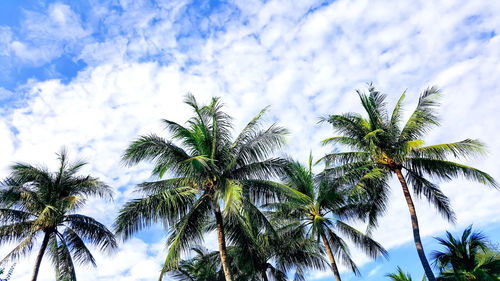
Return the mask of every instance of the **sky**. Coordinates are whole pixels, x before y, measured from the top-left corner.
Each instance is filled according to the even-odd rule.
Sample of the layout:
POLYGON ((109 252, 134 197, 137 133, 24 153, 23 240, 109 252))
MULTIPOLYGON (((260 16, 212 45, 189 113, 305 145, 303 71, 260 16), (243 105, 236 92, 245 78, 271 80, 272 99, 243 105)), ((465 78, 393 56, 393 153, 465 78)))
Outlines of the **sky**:
MULTIPOLYGON (((159 120, 165 118, 182 123, 190 117, 190 110, 182 101, 187 92, 191 92, 202 102, 219 95, 234 118, 236 132, 265 106, 271 105, 265 124, 277 122, 291 131, 285 153, 305 163, 311 150, 316 160, 333 148, 320 146, 320 141, 335 134, 326 124, 317 124, 320 116, 362 110, 355 89, 366 90, 369 81, 388 96, 388 104, 391 108, 406 89, 406 117, 415 106, 419 93, 429 86, 436 85, 442 91, 441 126, 426 135, 425 142, 430 144, 478 138, 488 146, 489 153, 486 157, 463 161, 489 173, 500 181, 500 148, 499 95, 500 59, 500 1, 418 1, 345 0, 331 1, 302 0, 298 1, 131 1, 78 1, 4 0, 0 5, 0 178, 7 176, 12 162, 42 163, 53 169, 57 166, 55 153, 63 146, 68 147, 71 159, 82 158, 89 162, 82 172, 96 176, 115 188, 115 201, 90 200, 83 212, 110 226, 122 204, 137 195, 132 192, 135 185, 150 178, 150 165, 145 163, 132 167, 123 167, 119 160, 128 143, 139 135, 154 132, 167 136, 159 120)), ((433 237, 443 235, 445 230, 458 233, 471 224, 496 242, 500 241, 500 191, 459 179, 441 184, 457 215, 456 225, 448 223, 424 200, 415 200, 426 254, 439 249, 433 237)), ((412 240, 410 219, 401 191, 394 179, 389 208, 373 235, 389 251, 390 259, 372 261, 353 248, 352 252, 363 276, 357 278, 343 269, 344 280, 382 280, 399 265, 419 280, 423 274, 412 240)), ((163 228, 157 225, 127 241, 110 257, 94 251, 98 267, 77 266, 78 280, 156 280, 166 253, 163 228)), ((34 259, 34 254, 18 263, 12 280, 29 280, 34 259)), ((43 259, 39 281, 54 280, 54 274, 49 259, 43 259)), ((306 280, 333 280, 330 272, 311 272, 306 280)), ((207 247, 216 248, 214 235, 210 233, 205 240, 207 247)), ((0 254, 4 255, 10 247, 3 245, 0 254)))

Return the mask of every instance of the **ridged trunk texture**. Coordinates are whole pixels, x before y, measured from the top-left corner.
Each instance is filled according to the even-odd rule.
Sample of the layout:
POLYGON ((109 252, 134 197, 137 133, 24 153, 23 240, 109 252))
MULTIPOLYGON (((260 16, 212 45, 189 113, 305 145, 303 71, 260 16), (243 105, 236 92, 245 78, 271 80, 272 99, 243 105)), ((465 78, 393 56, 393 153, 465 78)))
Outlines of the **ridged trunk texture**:
POLYGON ((325 235, 323 234, 322 233, 322 238, 331 264, 332 270, 337 281, 341 281, 341 279, 340 274, 335 261, 331 248, 325 235))
POLYGON ((411 218, 414 240, 414 242, 421 262, 428 280, 431 281, 436 281, 434 274, 425 255, 419 232, 419 227, 416 212, 409 190, 405 179, 400 169, 396 169, 395 172, 401 184, 405 198, 407 203, 411 218))
POLYGON ((217 230, 218 237, 219 251, 225 277, 225 281, 232 281, 232 278, 227 264, 226 247, 224 230, 223 225, 223 221, 222 214, 218 205, 218 203, 216 203, 214 207, 214 213, 216 218, 217 230))

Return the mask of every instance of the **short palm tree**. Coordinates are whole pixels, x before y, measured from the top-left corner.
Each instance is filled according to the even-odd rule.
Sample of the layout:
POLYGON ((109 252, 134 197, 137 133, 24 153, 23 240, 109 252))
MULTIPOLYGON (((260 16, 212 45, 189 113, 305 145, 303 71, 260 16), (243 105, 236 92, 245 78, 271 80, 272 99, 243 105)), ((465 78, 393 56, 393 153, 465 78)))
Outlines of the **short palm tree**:
MULTIPOLYGON (((402 269, 398 266, 397 269, 397 273, 387 274, 386 276, 390 278, 393 281, 412 281, 412 279, 410 275, 406 273, 404 273, 402 269)), ((426 281, 425 275, 422 279, 422 281, 426 281)))
MULTIPOLYGON (((308 239, 304 239, 303 235, 291 228, 287 227, 274 231, 273 227, 267 222, 248 214, 232 216, 226 220, 225 227, 227 235, 232 245, 227 248, 228 258, 233 279, 239 281, 266 281, 270 280, 283 281, 289 280, 287 276, 293 268, 295 272, 295 280, 304 280, 304 274, 307 269, 325 270, 326 263, 314 242, 308 239)), ((180 281, 185 280, 205 281, 224 280, 224 276, 220 264, 220 257, 218 252, 209 252, 199 247, 195 247, 196 257, 180 262, 180 267, 172 272, 175 279, 180 281)))
POLYGON ((32 280, 36 280, 42 259, 47 249, 55 266, 57 280, 76 280, 74 262, 95 264, 95 260, 85 243, 95 244, 102 250, 107 250, 118 247, 113 234, 102 224, 90 217, 74 213, 84 205, 86 198, 94 196, 107 198, 111 199, 112 192, 111 188, 94 177, 77 175, 78 171, 84 166, 86 162, 79 161, 71 163, 67 160, 67 152, 63 149, 58 155, 59 163, 59 169, 52 173, 45 168, 22 163, 18 163, 12 166, 10 176, 1 183, 0 188, 0 243, 21 242, 1 262, 16 259, 29 253, 36 241, 37 236, 42 235, 43 239, 35 262, 32 280))
POLYGON ((266 109, 262 110, 241 132, 234 140, 231 135, 232 125, 230 116, 222 111, 222 105, 219 98, 213 98, 211 103, 200 107, 192 95, 188 95, 185 101, 194 111, 195 116, 188 120, 186 126, 167 120, 163 120, 164 125, 173 133, 171 139, 165 139, 154 134, 143 136, 131 143, 122 158, 129 166, 148 159, 154 163, 153 175, 161 178, 167 171, 173 178, 151 182, 140 184, 138 190, 144 194, 143 198, 132 200, 123 207, 116 221, 116 230, 126 238, 146 226, 161 221, 172 228, 169 240, 169 250, 159 279, 168 271, 178 267, 181 251, 187 250, 200 241, 209 218, 215 217, 220 256, 226 280, 231 280, 231 274, 226 259, 226 242, 224 230, 224 216, 232 212, 239 212, 243 206, 247 206, 254 202, 272 200, 287 193, 285 186, 269 181, 271 177, 278 175, 287 162, 279 158, 270 158, 272 153, 284 145, 286 130, 276 125, 264 129, 260 129, 260 120, 266 109))
MULTIPOLYGON (((190 249, 195 252, 195 256, 187 260, 180 261, 179 267, 170 272, 175 281, 224 281, 225 279, 220 263, 220 256, 218 252, 212 252, 201 246, 197 246, 190 249)), ((231 257, 231 251, 228 247, 228 253, 231 257)), ((231 267, 233 273, 235 268, 231 267)))
POLYGON ((436 281, 425 255, 420 237, 417 216, 408 186, 408 182, 417 197, 424 195, 444 217, 451 221, 455 219, 449 200, 435 183, 431 182, 431 178, 446 181, 459 176, 495 187, 499 187, 490 175, 475 168, 447 160, 450 156, 456 158, 473 157, 484 153, 483 144, 477 140, 467 139, 458 142, 425 146, 422 139, 431 127, 439 125, 436 110, 439 91, 434 87, 426 89, 420 96, 417 106, 403 127, 401 118, 402 106, 405 94, 401 96, 391 114, 387 112, 385 100, 386 96, 377 91, 370 83, 368 95, 358 91, 361 102, 367 114, 367 118, 357 113, 349 113, 338 115, 331 115, 323 119, 331 124, 340 135, 324 140, 324 144, 338 144, 348 147, 352 151, 331 153, 324 158, 330 166, 325 172, 332 177, 348 176, 360 180, 353 193, 369 195, 375 203, 369 211, 372 224, 376 222, 376 216, 385 209, 389 187, 387 183, 390 175, 396 175, 401 185, 410 214, 415 245, 426 275, 430 281, 436 281))
POLYGON ((445 247, 445 251, 433 251, 432 256, 436 265, 440 270, 441 273, 437 280, 457 280, 461 281, 474 280, 482 280, 486 281, 493 280, 500 280, 500 255, 493 252, 488 249, 486 237, 479 232, 473 232, 471 225, 463 231, 462 237, 455 238, 450 232, 446 232, 446 238, 436 238, 441 245, 445 247))
POLYGON ((360 275, 357 267, 352 259, 345 241, 341 236, 345 236, 351 239, 355 245, 365 251, 370 257, 374 258, 381 254, 387 257, 387 253, 382 246, 368 236, 348 224, 343 220, 352 218, 356 211, 356 202, 350 202, 345 187, 340 181, 330 182, 325 178, 315 178, 312 169, 312 157, 310 157, 308 169, 298 162, 292 162, 286 170, 283 180, 285 184, 300 192, 306 196, 307 200, 296 201, 292 199, 274 205, 276 209, 275 217, 297 227, 309 235, 316 243, 322 243, 326 250, 333 273, 337 281, 341 280, 336 259, 339 259, 357 275, 360 275))
POLYGON ((280 281, 285 281, 289 280, 287 276, 293 268, 295 272, 294 280, 305 280, 304 274, 308 269, 325 270, 327 264, 322 252, 318 248, 316 243, 312 240, 304 237, 303 232, 297 231, 295 227, 287 225, 278 228, 270 222, 261 217, 257 217, 249 211, 242 215, 232 216, 227 222, 228 236, 235 249, 234 262, 238 267, 240 272, 245 273, 242 280, 263 281, 273 280, 280 281))

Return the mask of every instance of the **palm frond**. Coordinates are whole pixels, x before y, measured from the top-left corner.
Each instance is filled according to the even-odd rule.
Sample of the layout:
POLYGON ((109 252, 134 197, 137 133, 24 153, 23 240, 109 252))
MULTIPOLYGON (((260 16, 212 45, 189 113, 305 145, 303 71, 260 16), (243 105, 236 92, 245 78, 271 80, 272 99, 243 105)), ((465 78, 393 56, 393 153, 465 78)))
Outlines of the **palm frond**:
POLYGON ((200 198, 185 216, 177 223, 168 239, 169 249, 168 254, 163 265, 159 280, 162 280, 165 273, 178 267, 180 259, 181 252, 192 247, 202 240, 202 234, 204 225, 211 207, 212 203, 208 196, 205 195, 200 198))
POLYGON ((456 158, 470 158, 478 156, 481 156, 485 154, 485 148, 483 143, 478 140, 466 139, 465 140, 453 143, 440 144, 422 147, 412 150, 412 154, 414 157, 418 157, 436 159, 445 160, 448 156, 452 156, 456 158))
MULTIPOLYGON (((64 240, 65 244, 72 254, 72 259, 81 264, 85 264, 89 263, 95 267, 97 266, 94 258, 82 239, 75 231, 70 228, 66 228, 64 232, 61 236, 64 240)), ((94 238, 94 244, 98 244, 94 238)), ((116 247, 116 243, 115 243, 113 247, 116 247)))
POLYGON ((120 211, 115 223, 115 231, 125 239, 129 238, 135 233, 152 224, 163 220, 171 225, 174 224, 187 213, 199 193, 199 191, 190 187, 179 187, 166 190, 162 192, 139 199, 135 199, 126 203, 120 211))
POLYGON ((411 170, 407 170, 406 179, 412 186, 415 194, 418 196, 424 195, 431 204, 436 207, 440 214, 449 221, 454 222, 456 221, 455 212, 452 210, 450 201, 447 196, 443 194, 438 185, 434 184, 426 179, 421 175, 411 170))
POLYGON ((432 87, 426 89, 420 96, 418 103, 416 108, 406 123, 400 134, 399 141, 405 141, 419 139, 432 127, 439 125, 436 109, 439 104, 438 100, 440 97, 439 91, 436 87, 432 87))
POLYGON ((498 183, 488 174, 478 169, 465 165, 446 160, 423 158, 410 158, 406 167, 419 174, 427 174, 433 177, 445 180, 449 180, 453 178, 462 177, 466 179, 474 181, 491 186, 491 187, 498 188, 498 183))
POLYGON ((82 215, 75 214, 73 215, 67 215, 65 218, 66 225, 67 223, 71 229, 64 233, 65 238, 66 234, 71 235, 73 231, 77 236, 80 236, 87 241, 98 247, 102 250, 111 250, 117 248, 117 243, 115 239, 114 234, 105 226, 96 220, 90 217, 82 215))

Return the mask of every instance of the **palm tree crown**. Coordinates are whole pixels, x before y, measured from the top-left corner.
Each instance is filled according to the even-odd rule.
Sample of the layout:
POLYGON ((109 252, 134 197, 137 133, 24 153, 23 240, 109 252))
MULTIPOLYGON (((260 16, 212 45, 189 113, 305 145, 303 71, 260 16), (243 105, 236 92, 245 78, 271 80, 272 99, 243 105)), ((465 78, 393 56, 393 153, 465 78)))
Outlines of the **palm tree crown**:
POLYGON ((86 198, 93 196, 111 198, 112 194, 111 188, 96 178, 89 176, 80 176, 76 174, 86 163, 79 161, 72 163, 68 161, 65 149, 58 154, 59 168, 56 172, 50 172, 45 168, 22 163, 18 163, 12 166, 10 176, 0 184, 0 243, 21 242, 2 261, 13 260, 29 253, 35 243, 38 236, 43 234, 43 241, 36 261, 32 280, 36 280, 41 260, 47 248, 55 267, 57 280, 76 280, 74 262, 95 264, 95 259, 84 243, 88 242, 97 246, 102 250, 111 249, 117 247, 114 235, 102 224, 90 217, 74 213, 84 205, 86 198))
MULTIPOLYGON (((406 273, 398 266, 397 269, 397 273, 387 274, 386 276, 390 278, 393 281, 412 281, 412 279, 410 275, 406 273)), ((425 275, 422 279, 422 281, 426 281, 425 275)))
POLYGON ((164 126, 172 133, 171 141, 153 134, 142 136, 130 144, 123 157, 126 164, 132 165, 144 160, 148 160, 154 162, 153 175, 161 177, 168 172, 173 178, 140 184, 138 188, 146 197, 131 201, 123 207, 116 221, 116 230, 126 238, 142 228, 160 220, 172 227, 169 242, 169 248, 160 279, 166 271, 177 268, 181 251, 187 250, 202 240, 202 234, 212 213, 216 220, 220 255, 226 280, 232 280, 226 260, 226 247, 223 216, 249 208, 256 202, 273 200, 290 192, 286 187, 268 180, 282 171, 286 161, 279 158, 269 158, 275 151, 284 145, 286 130, 276 125, 261 130, 260 124, 261 118, 266 109, 262 110, 241 132, 234 140, 231 135, 232 128, 231 117, 222 111, 222 105, 219 98, 213 98, 211 103, 200 107, 192 95, 187 95, 186 102, 193 110, 195 116, 188 120, 185 126, 163 119, 164 126))
POLYGON ((472 226, 468 226, 464 231, 461 237, 455 238, 450 232, 446 232, 446 238, 436 238, 441 245, 445 247, 445 251, 434 251, 432 255, 435 264, 440 270, 441 274, 437 280, 490 280, 500 280, 500 257, 498 253, 494 253, 488 249, 486 237, 479 232, 472 232, 472 226))
POLYGON ((388 197, 388 187, 387 182, 390 174, 395 174, 400 181, 411 216, 414 238, 418 253, 429 281, 435 280, 426 258, 421 244, 417 217, 407 183, 411 185, 416 196, 424 196, 447 220, 454 221, 455 216, 450 206, 449 200, 435 183, 431 182, 431 178, 443 181, 448 181, 459 176, 495 187, 499 187, 492 177, 486 173, 472 167, 447 160, 450 156, 457 158, 468 158, 484 154, 483 144, 477 140, 467 139, 458 142, 425 146, 422 137, 432 128, 439 124, 436 110, 438 104, 439 91, 434 87, 426 89, 420 96, 417 107, 403 126, 401 118, 402 106, 405 94, 401 96, 391 114, 386 109, 385 95, 380 93, 370 83, 368 95, 358 91, 362 105, 366 112, 367 118, 357 113, 349 113, 329 116, 323 120, 329 122, 340 135, 324 140, 324 144, 338 144, 348 147, 351 151, 328 154, 324 159, 331 166, 324 172, 330 176, 358 182, 352 193, 369 196, 375 204, 365 208, 370 217, 371 224, 375 224, 377 215, 384 211, 388 197))
POLYGON ((291 163, 287 168, 283 178, 286 185, 304 194, 307 200, 298 201, 291 199, 281 203, 275 204, 277 210, 275 216, 278 220, 282 220, 293 225, 304 233, 308 233, 313 240, 323 244, 330 260, 331 268, 337 280, 341 280, 336 261, 335 255, 358 276, 359 274, 357 267, 350 255, 346 242, 340 237, 344 235, 351 239, 356 246, 360 247, 370 256, 374 258, 381 254, 386 256, 387 254, 383 247, 366 235, 346 223, 342 220, 350 218, 357 212, 355 202, 349 202, 347 190, 341 181, 330 182, 325 178, 315 178, 312 169, 312 156, 307 169, 298 162, 291 163))

